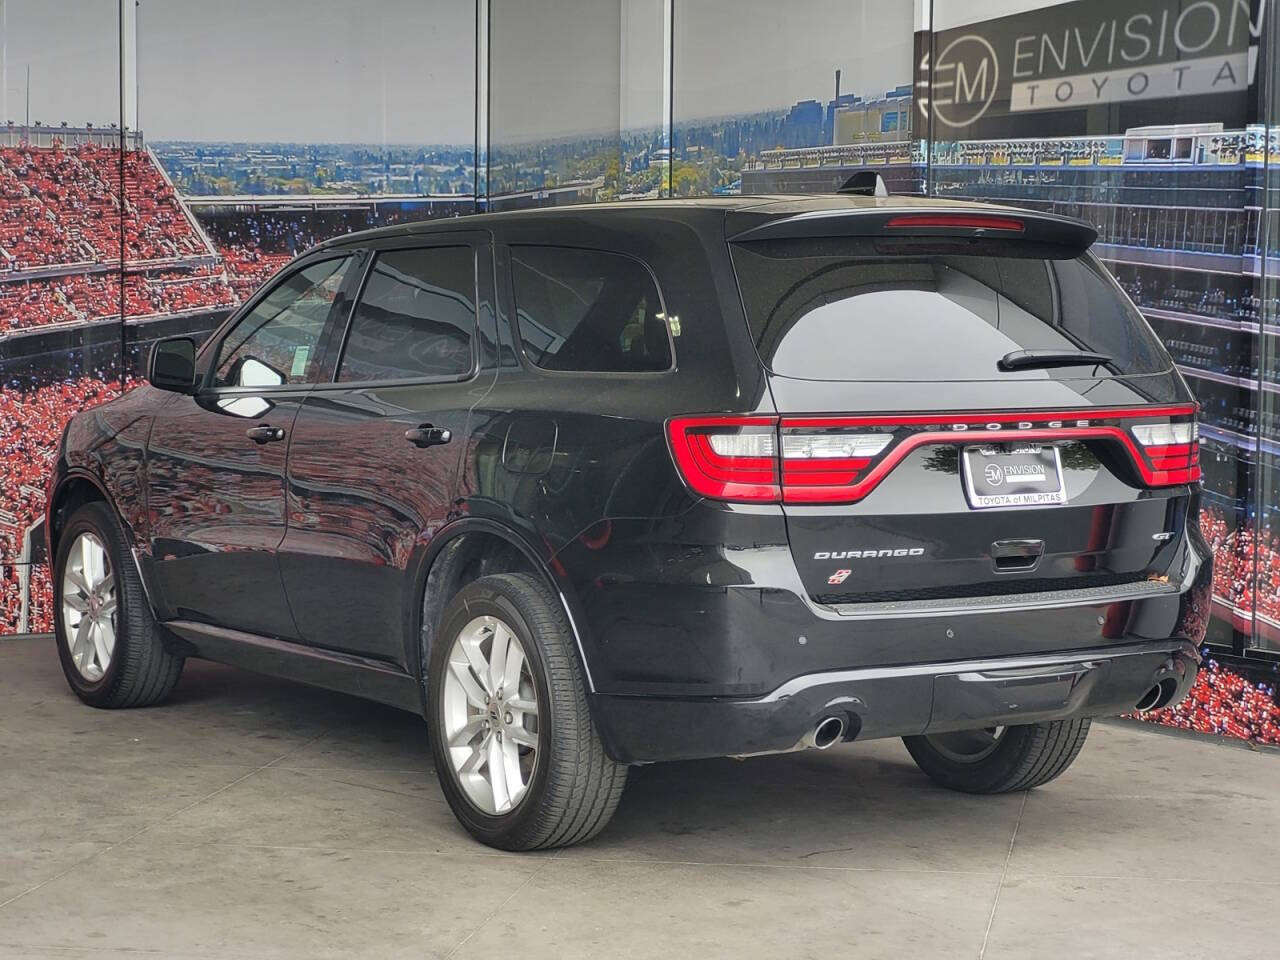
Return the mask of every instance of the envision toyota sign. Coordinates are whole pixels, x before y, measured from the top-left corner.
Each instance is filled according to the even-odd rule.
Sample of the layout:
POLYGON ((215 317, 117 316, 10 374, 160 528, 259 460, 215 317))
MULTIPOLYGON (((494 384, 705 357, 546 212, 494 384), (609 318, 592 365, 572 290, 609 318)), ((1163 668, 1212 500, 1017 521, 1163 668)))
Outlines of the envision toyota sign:
MULTIPOLYGON (((975 23, 942 32, 918 43, 917 104, 927 118, 930 114, 939 128, 966 129, 966 135, 1001 135, 1004 131, 992 128, 993 119, 1016 120, 1014 115, 1155 100, 1174 100, 1211 95, 1235 95, 1240 101, 1254 79, 1267 0, 1079 0, 1026 13, 975 23)), ((1154 110, 1150 122, 1167 122, 1173 119, 1154 110)), ((1224 120, 1220 103, 1211 108, 1214 120, 1224 120)), ((1062 134, 1087 131, 1057 130, 1062 134)))

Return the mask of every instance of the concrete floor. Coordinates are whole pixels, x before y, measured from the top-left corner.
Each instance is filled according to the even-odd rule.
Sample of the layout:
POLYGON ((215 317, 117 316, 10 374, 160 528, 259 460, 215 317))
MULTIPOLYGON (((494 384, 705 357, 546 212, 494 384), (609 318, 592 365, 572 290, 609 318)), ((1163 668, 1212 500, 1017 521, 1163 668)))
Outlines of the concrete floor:
POLYGON ((618 814, 607 832, 587 847, 540 855, 502 855, 474 843, 457 827, 436 785, 420 720, 394 709, 192 661, 171 705, 145 711, 99 712, 80 705, 65 686, 49 639, 0 641, 0 957, 481 957, 842 958, 1276 957, 1280 948, 1280 755, 1165 735, 1132 725, 1097 724, 1078 762, 1062 779, 1033 793, 981 799, 942 791, 920 776, 897 740, 788 756, 653 766, 636 770, 618 814))

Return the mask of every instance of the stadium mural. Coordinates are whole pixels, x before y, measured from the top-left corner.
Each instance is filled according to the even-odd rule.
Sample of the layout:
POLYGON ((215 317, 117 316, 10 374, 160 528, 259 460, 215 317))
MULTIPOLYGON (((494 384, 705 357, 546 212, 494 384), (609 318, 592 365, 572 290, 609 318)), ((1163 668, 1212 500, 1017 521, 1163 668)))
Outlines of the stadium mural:
POLYGON ((1277 298, 1266 241, 1266 165, 1280 163, 1276 123, 1260 113, 1274 72, 1263 0, 810 0, 799 6, 767 0, 387 0, 354 6, 333 0, 223 0, 214 19, 200 0, 0 0, 0 406, 4 443, 0 514, 0 632, 49 629, 49 582, 39 547, 45 469, 69 414, 134 385, 150 342, 177 332, 207 333, 296 252, 337 233, 406 220, 533 205, 708 194, 833 191, 856 170, 876 168, 894 192, 996 200, 1083 217, 1101 229, 1100 253, 1165 341, 1204 405, 1205 528, 1218 562, 1210 649, 1215 661, 1184 705, 1153 719, 1198 730, 1280 743, 1274 664, 1280 661, 1280 482, 1277 478, 1277 298))

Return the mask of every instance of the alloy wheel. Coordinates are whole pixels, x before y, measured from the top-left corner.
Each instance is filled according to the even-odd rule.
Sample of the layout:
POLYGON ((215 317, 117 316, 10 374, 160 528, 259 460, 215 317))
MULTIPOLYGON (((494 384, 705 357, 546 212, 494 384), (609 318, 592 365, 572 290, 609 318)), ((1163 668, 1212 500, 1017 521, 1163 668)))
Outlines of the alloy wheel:
POLYGON ((935 750, 947 759, 959 763, 976 763, 991 755, 1001 743, 1006 728, 1002 725, 978 729, 931 735, 925 738, 935 750))
POLYGON ((101 679, 109 667, 114 651, 117 633, 117 593, 114 573, 108 553, 101 539, 93 533, 86 531, 79 534, 67 554, 63 576, 61 597, 63 641, 77 670, 86 681, 95 682, 101 679))
POLYGON ((511 627, 499 618, 484 615, 468 622, 453 641, 443 685, 443 734, 455 777, 470 801, 487 815, 501 815, 511 812, 525 796, 536 769, 539 749, 537 692, 524 648, 511 627))

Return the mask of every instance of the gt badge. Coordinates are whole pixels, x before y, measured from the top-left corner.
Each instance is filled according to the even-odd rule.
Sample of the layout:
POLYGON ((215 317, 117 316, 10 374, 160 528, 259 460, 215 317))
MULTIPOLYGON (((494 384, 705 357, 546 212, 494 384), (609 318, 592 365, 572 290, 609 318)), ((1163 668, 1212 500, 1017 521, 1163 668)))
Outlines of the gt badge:
POLYGON ((839 569, 829 577, 827 581, 829 585, 837 585, 843 583, 846 578, 853 572, 849 569, 839 569))

